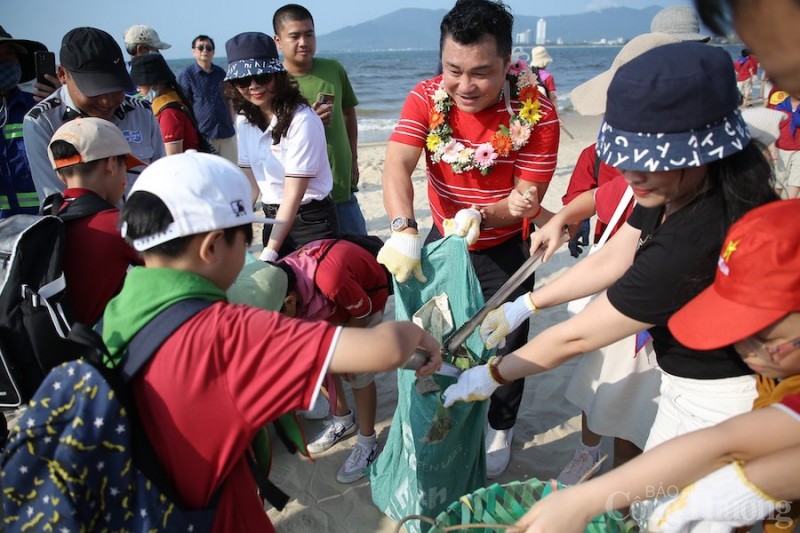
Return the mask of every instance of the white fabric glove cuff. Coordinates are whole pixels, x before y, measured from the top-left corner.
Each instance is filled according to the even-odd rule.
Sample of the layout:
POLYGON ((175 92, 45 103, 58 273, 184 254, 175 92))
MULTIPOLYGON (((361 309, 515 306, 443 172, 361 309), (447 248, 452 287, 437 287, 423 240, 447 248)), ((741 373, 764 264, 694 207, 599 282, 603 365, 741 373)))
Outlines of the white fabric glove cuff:
POLYGON ((408 257, 418 259, 420 258, 423 242, 420 236, 416 235, 397 232, 393 232, 387 243, 391 242, 391 247, 401 254, 408 257))
POLYGON ((706 520, 722 522, 732 527, 737 527, 752 524, 772 513, 781 502, 766 494, 747 478, 740 462, 734 462, 712 473, 683 489, 676 498, 657 507, 649 525, 653 531, 682 531, 686 524, 701 520, 706 520))
POLYGON ((259 259, 266 262, 276 262, 278 258, 278 252, 269 248, 264 248, 261 253, 259 259))
POLYGON ((534 308, 528 292, 513 300, 515 301, 506 310, 508 322, 513 325, 519 325, 531 316, 538 310, 534 308))

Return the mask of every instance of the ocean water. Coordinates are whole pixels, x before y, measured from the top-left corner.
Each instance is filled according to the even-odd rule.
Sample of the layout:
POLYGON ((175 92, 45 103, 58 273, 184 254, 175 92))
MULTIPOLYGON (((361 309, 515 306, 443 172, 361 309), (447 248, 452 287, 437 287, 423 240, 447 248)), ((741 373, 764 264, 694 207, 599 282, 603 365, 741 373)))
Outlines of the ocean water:
MULTIPOLYGON (((346 69, 359 101, 357 112, 359 127, 359 140, 363 142, 383 141, 387 139, 397 121, 403 104, 410 90, 420 81, 435 76, 438 60, 438 50, 395 50, 389 51, 340 52, 319 53, 323 56, 338 60, 346 69)), ((559 112, 568 114, 573 112, 569 95, 573 88, 607 69, 620 50, 620 46, 554 46, 547 49, 554 61, 547 70, 554 76, 557 88, 559 112)), ((167 61, 174 71, 178 72, 193 62, 193 58, 167 61)), ((738 57, 739 47, 731 46, 724 48, 734 57, 738 57)), ((215 62, 225 68, 225 58, 216 58, 215 62)))

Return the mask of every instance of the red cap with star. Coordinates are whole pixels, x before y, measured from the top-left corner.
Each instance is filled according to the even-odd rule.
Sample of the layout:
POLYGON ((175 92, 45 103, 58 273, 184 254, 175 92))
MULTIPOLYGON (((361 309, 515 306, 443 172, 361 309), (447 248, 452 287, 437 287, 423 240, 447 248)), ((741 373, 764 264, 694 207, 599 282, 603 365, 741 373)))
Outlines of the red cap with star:
POLYGON ((732 344, 752 335, 781 319, 790 312, 800 311, 800 199, 775 201, 750 211, 730 228, 723 245, 714 282, 671 317, 667 326, 678 341, 689 348, 700 350, 711 350, 732 344))

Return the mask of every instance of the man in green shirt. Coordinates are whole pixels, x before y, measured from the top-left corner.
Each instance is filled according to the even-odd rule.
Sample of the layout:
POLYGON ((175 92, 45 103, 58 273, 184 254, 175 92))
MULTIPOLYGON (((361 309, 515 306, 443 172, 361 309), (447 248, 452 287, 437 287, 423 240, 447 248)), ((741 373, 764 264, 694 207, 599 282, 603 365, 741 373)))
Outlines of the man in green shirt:
POLYGON ((357 189, 359 174, 357 162, 357 121, 355 107, 358 102, 344 67, 335 60, 314 57, 316 50, 316 38, 312 14, 305 8, 296 4, 287 4, 276 11, 273 18, 276 44, 284 56, 283 65, 296 80, 304 97, 310 102, 325 125, 328 153, 333 175, 333 188, 331 195, 337 207, 341 233, 366 235, 366 224, 354 193, 357 189))

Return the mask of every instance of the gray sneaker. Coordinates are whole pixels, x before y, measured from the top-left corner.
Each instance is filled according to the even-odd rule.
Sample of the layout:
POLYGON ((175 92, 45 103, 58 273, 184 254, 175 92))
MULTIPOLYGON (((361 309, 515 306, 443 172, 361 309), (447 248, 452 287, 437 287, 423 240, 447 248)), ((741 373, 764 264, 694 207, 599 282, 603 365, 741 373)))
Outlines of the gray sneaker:
POLYGON ((353 448, 348 458, 338 471, 336 478, 340 483, 352 483, 364 477, 366 469, 375 459, 378 445, 376 440, 374 444, 370 445, 357 442, 353 448))
POLYGON ((344 423, 333 420, 325 421, 322 429, 308 444, 307 449, 312 454, 319 454, 331 448, 334 444, 355 433, 357 427, 352 411, 344 423))

